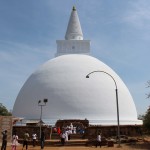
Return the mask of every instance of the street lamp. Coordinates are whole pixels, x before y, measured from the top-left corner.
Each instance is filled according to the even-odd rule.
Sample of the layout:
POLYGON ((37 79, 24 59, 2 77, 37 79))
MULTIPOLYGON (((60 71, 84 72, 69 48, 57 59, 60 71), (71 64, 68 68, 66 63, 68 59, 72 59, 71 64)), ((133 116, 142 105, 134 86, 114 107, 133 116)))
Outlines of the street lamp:
POLYGON ((86 78, 89 78, 90 74, 98 72, 101 72, 106 74, 112 78, 115 84, 116 89, 115 90, 116 96, 116 100, 117 114, 117 122, 118 128, 117 132, 119 145, 118 145, 120 148, 120 127, 119 114, 119 110, 118 97, 118 91, 116 82, 113 76, 108 73, 104 71, 93 71, 86 75, 86 78))
POLYGON ((38 103, 38 107, 39 105, 41 109, 40 118, 40 139, 41 137, 41 131, 42 117, 42 107, 45 106, 46 106, 46 104, 48 101, 48 99, 43 99, 43 101, 39 100, 38 103))

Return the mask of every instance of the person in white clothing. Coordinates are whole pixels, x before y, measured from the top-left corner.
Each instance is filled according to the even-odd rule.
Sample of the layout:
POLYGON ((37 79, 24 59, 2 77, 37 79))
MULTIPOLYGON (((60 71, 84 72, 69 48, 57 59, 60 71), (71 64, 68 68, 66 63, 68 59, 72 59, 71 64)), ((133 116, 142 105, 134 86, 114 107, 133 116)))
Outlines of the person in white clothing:
POLYGON ((99 132, 97 136, 96 147, 99 146, 101 147, 101 134, 99 132))
POLYGON ((12 138, 12 150, 16 150, 16 148, 18 144, 18 136, 16 132, 15 132, 12 138))
POLYGON ((73 134, 73 124, 71 123, 70 125, 70 129, 73 134))
POLYGON ((37 135, 38 134, 34 133, 32 135, 32 142, 34 148, 36 144, 37 135))
POLYGON ((68 130, 68 140, 72 139, 71 138, 71 136, 72 132, 70 128, 68 130))
POLYGON ((65 132, 65 140, 67 143, 68 139, 68 129, 66 129, 65 132))
POLYGON ((64 132, 60 134, 61 139, 61 143, 64 147, 65 143, 65 140, 66 136, 64 132))

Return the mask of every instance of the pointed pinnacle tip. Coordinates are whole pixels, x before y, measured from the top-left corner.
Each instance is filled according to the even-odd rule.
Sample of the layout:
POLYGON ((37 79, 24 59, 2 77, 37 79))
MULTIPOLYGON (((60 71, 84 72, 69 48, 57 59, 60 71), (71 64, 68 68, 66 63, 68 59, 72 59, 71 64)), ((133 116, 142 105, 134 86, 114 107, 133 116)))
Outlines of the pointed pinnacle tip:
POLYGON ((76 11, 76 9, 74 5, 72 10, 75 11, 76 11))

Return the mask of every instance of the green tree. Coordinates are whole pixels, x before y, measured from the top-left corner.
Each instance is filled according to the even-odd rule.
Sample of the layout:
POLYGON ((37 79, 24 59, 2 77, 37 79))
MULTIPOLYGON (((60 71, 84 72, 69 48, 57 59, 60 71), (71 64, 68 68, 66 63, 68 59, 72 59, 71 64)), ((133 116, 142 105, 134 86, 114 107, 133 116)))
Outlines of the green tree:
POLYGON ((139 120, 143 120, 144 119, 144 115, 139 115, 138 118, 139 120))
MULTIPOLYGON (((142 115, 143 125, 143 126, 146 131, 150 132, 150 105, 145 114, 146 115, 142 115)), ((147 80, 146 87, 146 88, 150 88, 150 79, 148 82, 147 80)), ((148 96, 145 98, 150 98, 150 92, 146 94, 148 96)))
POLYGON ((146 113, 143 118, 143 126, 146 130, 150 132, 150 107, 149 107, 146 112, 146 113))
MULTIPOLYGON (((147 83, 146 88, 150 88, 150 81, 147 81, 147 83)), ((150 98, 150 93, 146 94, 147 96, 147 98, 150 98)))
POLYGON ((11 116, 12 115, 11 112, 9 112, 5 106, 4 107, 2 103, 0 103, 0 115, 3 116, 11 116))

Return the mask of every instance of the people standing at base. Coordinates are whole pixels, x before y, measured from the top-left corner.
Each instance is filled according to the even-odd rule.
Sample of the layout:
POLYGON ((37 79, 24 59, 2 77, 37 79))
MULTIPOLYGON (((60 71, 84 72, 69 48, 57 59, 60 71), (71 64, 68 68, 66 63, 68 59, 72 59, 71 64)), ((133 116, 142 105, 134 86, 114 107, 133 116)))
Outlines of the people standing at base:
POLYGON ((72 132, 70 128, 68 130, 68 140, 72 139, 71 138, 71 136, 72 132))
POLYGON ((65 144, 65 140, 66 136, 65 132, 62 132, 60 135, 61 141, 61 143, 64 147, 65 144))
POLYGON ((2 132, 2 143, 1 150, 6 150, 7 144, 7 130, 6 130, 2 132))
POLYGON ((99 146, 101 147, 101 135, 102 134, 98 133, 96 141, 96 147, 99 146))
POLYGON ((32 143, 33 147, 35 147, 37 138, 37 134, 35 133, 33 133, 32 136, 32 143))
POLYGON ((16 148, 18 144, 18 136, 16 132, 15 131, 12 137, 12 150, 16 150, 16 148))
POLYGON ((41 141, 40 140, 41 144, 41 150, 44 149, 45 136, 45 134, 43 130, 42 130, 40 139, 41 141))
POLYGON ((68 140, 68 129, 66 129, 65 132, 65 142, 69 141, 68 140))
POLYGON ((23 150, 24 146, 26 146, 26 150, 28 149, 28 143, 29 137, 29 133, 26 131, 24 135, 23 142, 23 146, 22 150, 23 150))
POLYGON ((73 124, 71 122, 70 127, 71 133, 73 133, 73 124))

